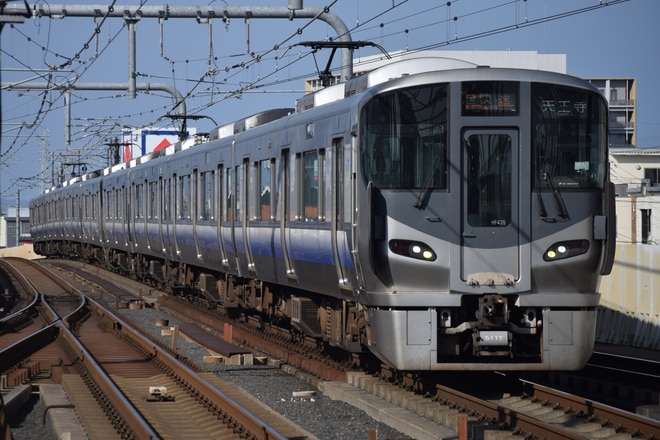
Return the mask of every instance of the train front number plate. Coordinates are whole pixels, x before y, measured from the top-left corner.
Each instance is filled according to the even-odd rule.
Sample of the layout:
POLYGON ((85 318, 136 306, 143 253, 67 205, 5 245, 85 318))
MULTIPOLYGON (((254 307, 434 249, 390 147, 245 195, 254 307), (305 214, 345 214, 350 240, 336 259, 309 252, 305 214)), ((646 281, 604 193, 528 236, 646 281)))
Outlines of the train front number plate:
POLYGON ((496 346, 507 346, 509 341, 508 340, 508 331, 481 331, 479 334, 481 341, 481 345, 496 346))

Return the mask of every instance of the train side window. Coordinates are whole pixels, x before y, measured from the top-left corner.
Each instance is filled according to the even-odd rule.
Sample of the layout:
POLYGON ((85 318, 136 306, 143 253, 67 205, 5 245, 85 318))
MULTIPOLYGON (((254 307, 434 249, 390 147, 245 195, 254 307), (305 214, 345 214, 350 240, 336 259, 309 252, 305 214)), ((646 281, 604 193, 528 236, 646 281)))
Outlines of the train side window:
POLYGON ((244 201, 243 186, 244 173, 246 172, 245 168, 243 164, 236 166, 235 173, 235 192, 236 198, 234 207, 235 213, 234 221, 238 222, 242 221, 244 209, 243 205, 244 201))
POLYGON ((190 175, 183 175, 185 176, 180 176, 177 182, 178 186, 176 190, 176 195, 175 200, 176 204, 177 218, 180 219, 190 219, 190 203, 191 199, 190 194, 190 175))
POLYGON ((260 220, 259 186, 260 188, 259 179, 259 162, 250 163, 248 158, 244 160, 245 178, 245 185, 247 213, 247 220, 260 220))
POLYGON ((230 222, 233 220, 232 210, 232 206, 234 201, 233 189, 232 185, 233 177, 231 168, 227 168, 225 176, 226 199, 225 212, 225 221, 230 222))
POLYGON ((321 221, 326 222, 331 221, 332 217, 332 191, 333 187, 332 178, 333 174, 332 169, 333 161, 332 157, 333 153, 332 149, 320 149, 320 155, 322 167, 321 190, 320 196, 321 200, 320 207, 321 217, 321 221))
POLYGON ((115 217, 118 221, 119 220, 123 219, 123 217, 121 209, 121 198, 122 194, 121 193, 121 189, 117 189, 114 194, 115 200, 115 217))
POLYGON ((167 179, 161 180, 162 186, 162 202, 161 200, 162 217, 164 221, 171 221, 171 215, 170 211, 171 207, 171 179, 167 179))
POLYGON ((317 222, 319 219, 319 192, 320 176, 319 155, 317 151, 308 151, 303 153, 302 163, 303 162, 302 192, 303 198, 302 202, 303 210, 303 220, 306 222, 317 222))
POLYGON ((157 182, 149 182, 149 193, 148 198, 149 196, 148 209, 148 218, 151 219, 157 218, 157 182))
POLYGON ((135 210, 135 219, 144 219, 144 204, 143 206, 144 200, 144 184, 139 184, 135 186, 136 193, 135 191, 135 201, 136 205, 135 210))
POLYGON ((202 207, 199 218, 205 221, 213 220, 214 216, 213 214, 214 210, 213 206, 215 201, 214 188, 214 171, 209 171, 201 173, 199 186, 201 189, 198 196, 198 206, 202 207))
POLYGON ((272 198, 271 191, 271 167, 272 165, 271 160, 262 160, 259 164, 259 192, 260 220, 265 221, 271 221, 271 202, 272 198))
POLYGON ((219 221, 223 221, 225 217, 225 205, 226 195, 224 189, 226 188, 224 185, 224 170, 222 165, 218 165, 218 166, 215 178, 216 180, 216 191, 217 199, 216 203, 217 211, 217 216, 219 221))
POLYGON ((187 219, 197 220, 197 216, 200 212, 199 207, 200 206, 199 199, 199 173, 197 169, 194 169, 192 173, 189 177, 189 189, 188 193, 184 193, 184 200, 187 196, 188 200, 188 215, 187 219))

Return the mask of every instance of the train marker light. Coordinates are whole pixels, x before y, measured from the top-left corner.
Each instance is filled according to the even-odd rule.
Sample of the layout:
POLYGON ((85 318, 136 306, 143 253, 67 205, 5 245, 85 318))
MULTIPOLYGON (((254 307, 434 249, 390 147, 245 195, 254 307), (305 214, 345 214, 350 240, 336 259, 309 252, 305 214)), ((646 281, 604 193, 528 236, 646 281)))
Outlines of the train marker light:
POLYGON ((543 258, 546 261, 554 261, 586 253, 589 248, 589 242, 586 240, 574 240, 555 243, 545 251, 543 258))
POLYGON ((421 242, 405 240, 391 240, 389 243, 389 247, 391 251, 399 255, 429 261, 435 261, 437 257, 434 251, 427 245, 421 242))

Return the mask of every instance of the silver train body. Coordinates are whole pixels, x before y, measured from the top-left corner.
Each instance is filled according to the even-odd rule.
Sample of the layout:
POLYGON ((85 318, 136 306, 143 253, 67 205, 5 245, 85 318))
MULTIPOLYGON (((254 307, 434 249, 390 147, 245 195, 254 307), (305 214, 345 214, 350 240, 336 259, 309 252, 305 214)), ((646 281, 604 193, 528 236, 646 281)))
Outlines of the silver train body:
POLYGON ((199 143, 189 139, 161 151, 68 181, 31 201, 31 229, 36 252, 45 255, 67 255, 102 262, 127 275, 168 285, 176 292, 202 295, 223 308, 257 312, 264 320, 289 322, 293 331, 351 351, 369 350, 399 370, 579 370, 592 354, 600 278, 610 272, 614 254, 614 209, 608 167, 606 103, 599 91, 580 79, 549 72, 457 66, 446 60, 417 59, 398 62, 302 98, 295 109, 276 109, 217 128, 199 143))

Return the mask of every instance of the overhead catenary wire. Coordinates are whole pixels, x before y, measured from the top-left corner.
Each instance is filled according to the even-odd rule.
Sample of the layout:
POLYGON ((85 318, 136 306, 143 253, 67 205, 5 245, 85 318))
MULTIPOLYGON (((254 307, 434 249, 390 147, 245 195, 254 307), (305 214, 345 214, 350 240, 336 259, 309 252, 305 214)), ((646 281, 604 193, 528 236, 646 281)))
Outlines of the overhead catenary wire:
MULTIPOLYGON (((171 57, 169 77, 161 76, 154 72, 144 71, 135 74, 145 77, 162 77, 186 87, 184 94, 186 100, 196 100, 195 105, 189 107, 189 113, 196 114, 250 93, 274 93, 267 90, 313 76, 314 72, 304 64, 312 51, 306 51, 302 54, 279 54, 294 38, 304 33, 314 20, 310 21, 280 39, 277 44, 259 49, 257 40, 251 42, 252 55, 243 55, 242 59, 234 54, 219 56, 215 47, 209 48, 209 56, 196 59, 184 58, 178 61, 171 57), (261 72, 258 77, 246 80, 240 77, 249 73, 257 63, 261 72), (200 66, 198 75, 187 73, 192 66, 200 66), (281 75, 296 68, 296 74, 281 75)), ((501 1, 494 5, 469 4, 464 12, 455 8, 466 3, 459 1, 425 4, 420 8, 397 18, 387 19, 391 14, 414 4, 408 0, 388 2, 381 10, 371 10, 369 16, 359 18, 350 32, 354 35, 363 35, 388 40, 405 36, 412 38, 416 32, 431 26, 451 27, 457 21, 476 20, 495 8, 516 7, 511 22, 486 29, 482 23, 480 30, 462 35, 450 32, 446 40, 428 44, 411 44, 409 51, 422 51, 481 38, 583 13, 630 0, 613 0, 583 8, 572 9, 552 16, 539 18, 529 17, 525 10, 524 18, 518 13, 528 5, 523 0, 501 1)), ((95 21, 94 34, 72 46, 78 48, 72 56, 63 56, 49 46, 50 37, 46 35, 46 43, 40 46, 49 48, 44 52, 42 65, 25 64, 35 70, 54 65, 47 65, 46 52, 59 59, 57 67, 65 66, 77 74, 71 80, 77 81, 100 59, 123 31, 125 25, 120 26, 94 54, 85 58, 85 52, 92 49, 91 41, 99 36, 101 28, 109 32, 110 19, 100 18, 95 21)), ((164 96, 171 104, 153 106, 148 110, 106 116, 127 120, 127 125, 138 127, 157 123, 177 105, 170 97, 164 96), (133 124, 137 118, 142 121, 133 124)), ((33 117, 30 124, 36 124, 33 133, 38 133, 40 123, 48 114, 62 107, 56 104, 41 107, 33 117)), ((111 133, 111 129, 90 126, 86 130, 92 137, 98 136, 95 142, 99 148, 103 148, 103 142, 111 133)), ((14 139, 12 149, 14 155, 30 141, 17 143, 14 139)), ((94 98, 77 97, 75 103, 92 102, 94 98)), ((50 97, 42 102, 56 102, 56 90, 50 97)), ((82 139, 85 129, 83 125, 76 139, 82 139)), ((326 9, 331 9, 337 4, 337 0, 327 4, 326 9)), ((56 70, 62 75, 66 70, 56 70)), ((29 44, 39 45, 35 40, 29 44)), ((3 148, 0 154, 6 154, 3 148)))

